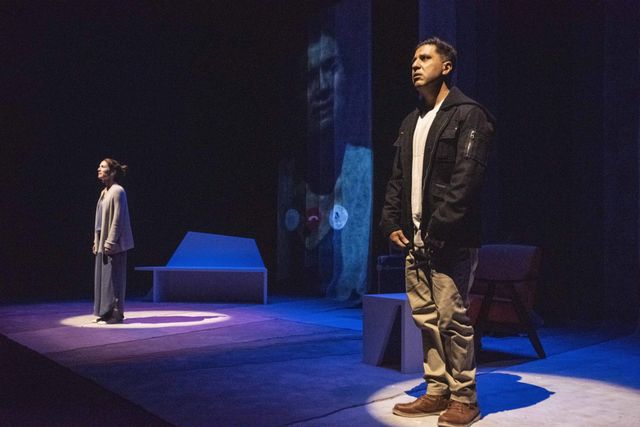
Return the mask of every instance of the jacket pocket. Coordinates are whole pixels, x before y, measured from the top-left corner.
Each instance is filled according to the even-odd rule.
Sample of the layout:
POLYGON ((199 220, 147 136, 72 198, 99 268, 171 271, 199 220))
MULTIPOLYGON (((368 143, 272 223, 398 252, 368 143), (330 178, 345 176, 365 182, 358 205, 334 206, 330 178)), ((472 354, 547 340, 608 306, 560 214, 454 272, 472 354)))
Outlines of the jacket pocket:
POLYGON ((486 168, 488 157, 488 137, 476 129, 472 129, 468 134, 465 141, 464 150, 464 158, 474 160, 482 165, 486 168))
POLYGON ((443 162, 454 162, 456 158, 457 127, 445 129, 441 135, 439 140, 435 157, 436 161, 443 162))
POLYGON ((444 199, 445 196, 448 190, 448 185, 441 183, 435 182, 431 187, 430 191, 433 196, 438 199, 444 199))

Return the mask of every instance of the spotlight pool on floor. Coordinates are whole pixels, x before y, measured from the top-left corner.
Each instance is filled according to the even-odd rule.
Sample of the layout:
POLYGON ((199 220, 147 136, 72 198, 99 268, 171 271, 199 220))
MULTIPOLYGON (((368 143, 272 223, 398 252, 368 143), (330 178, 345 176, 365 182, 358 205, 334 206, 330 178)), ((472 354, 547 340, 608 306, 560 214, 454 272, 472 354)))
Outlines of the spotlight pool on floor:
POLYGON ((150 310, 146 311, 125 311, 125 318, 123 323, 117 324, 93 323, 96 317, 92 315, 85 315, 70 317, 61 320, 60 323, 66 326, 80 327, 85 328, 101 328, 134 329, 157 328, 196 326, 227 321, 231 317, 225 314, 215 312, 176 310, 150 310))

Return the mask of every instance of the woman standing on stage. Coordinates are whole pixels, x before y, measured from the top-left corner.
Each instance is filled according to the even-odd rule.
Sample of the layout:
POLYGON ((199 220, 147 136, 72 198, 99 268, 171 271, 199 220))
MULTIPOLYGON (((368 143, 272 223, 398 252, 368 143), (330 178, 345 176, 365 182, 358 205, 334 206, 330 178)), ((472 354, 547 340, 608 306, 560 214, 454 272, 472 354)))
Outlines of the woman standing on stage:
POLYGON ((110 324, 122 323, 124 318, 124 303, 126 284, 126 251, 134 247, 127 202, 125 190, 119 183, 126 173, 128 167, 113 159, 106 158, 100 164, 97 170, 98 178, 105 186, 101 193, 97 204, 95 220, 95 234, 93 248, 93 252, 96 256, 95 263, 94 296, 94 315, 98 317, 95 322, 104 322, 110 324))

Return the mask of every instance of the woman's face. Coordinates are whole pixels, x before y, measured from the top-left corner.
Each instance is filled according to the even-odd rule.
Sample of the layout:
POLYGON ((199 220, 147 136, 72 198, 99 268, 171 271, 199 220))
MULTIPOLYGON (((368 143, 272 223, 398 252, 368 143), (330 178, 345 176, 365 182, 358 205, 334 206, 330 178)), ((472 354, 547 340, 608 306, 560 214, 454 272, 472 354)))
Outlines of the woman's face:
POLYGON ((102 161, 99 165, 97 171, 98 175, 98 179, 102 181, 103 183, 112 179, 113 173, 110 169, 106 161, 102 161))

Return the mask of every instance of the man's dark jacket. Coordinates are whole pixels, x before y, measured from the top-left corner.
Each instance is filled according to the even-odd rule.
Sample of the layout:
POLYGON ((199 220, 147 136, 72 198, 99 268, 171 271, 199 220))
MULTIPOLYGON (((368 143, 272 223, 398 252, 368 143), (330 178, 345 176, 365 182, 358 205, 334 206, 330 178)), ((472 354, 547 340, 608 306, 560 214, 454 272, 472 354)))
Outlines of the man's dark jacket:
MULTIPOLYGON (((488 155, 489 142, 494 132, 494 119, 488 111, 478 103, 464 95, 458 88, 452 87, 436 115, 429 131, 424 151, 422 224, 420 228, 425 239, 427 234, 431 238, 443 241, 447 244, 463 247, 479 247, 481 236, 481 191, 488 155)), ((391 177, 388 181, 380 225, 385 236, 401 228, 407 238, 413 239, 414 228, 411 216, 411 202, 413 135, 418 118, 424 112, 417 108, 403 120, 395 143, 396 151, 391 177)))

